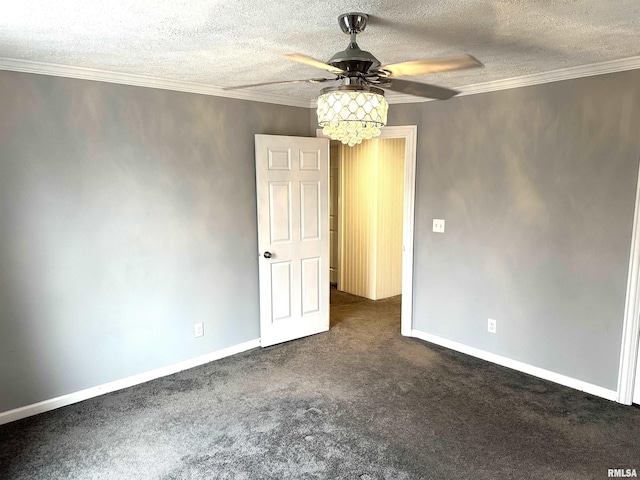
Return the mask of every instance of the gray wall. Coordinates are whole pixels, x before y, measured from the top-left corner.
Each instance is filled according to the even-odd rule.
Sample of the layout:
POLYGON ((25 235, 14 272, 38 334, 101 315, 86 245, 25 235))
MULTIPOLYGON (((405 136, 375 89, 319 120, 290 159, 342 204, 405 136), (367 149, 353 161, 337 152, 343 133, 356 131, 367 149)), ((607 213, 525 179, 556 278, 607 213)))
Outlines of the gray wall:
POLYGON ((419 104, 390 106, 390 124, 418 124, 418 152, 415 245, 415 279, 414 328, 613 390, 616 389, 640 145, 640 70, 419 104), (432 233, 432 218, 446 219, 446 234, 432 233), (487 334, 487 318, 497 319, 497 334, 487 334))
MULTIPOLYGON (((171 364, 259 337, 253 134, 310 135, 315 129, 315 111, 150 89, 0 71, 0 412, 171 364), (193 339, 193 322, 205 321, 205 338, 193 339)), ((616 387, 629 250, 640 145, 640 72, 635 71, 414 105, 392 105, 390 125, 418 124, 414 328, 608 388, 616 387), (447 219, 447 234, 431 233, 431 218, 447 219), (486 334, 486 317, 498 319, 498 334, 486 334)))
POLYGON ((254 146, 255 133, 309 135, 309 110, 176 92, 0 71, 0 412, 185 360, 259 337, 254 146), (205 336, 196 340, 193 335, 194 322, 205 322, 205 336))
MULTIPOLYGON (((640 145, 640 70, 456 98, 443 102, 390 105, 388 125, 418 125, 414 290, 414 325, 415 329, 616 391, 640 145), (432 218, 446 219, 446 234, 432 233, 432 218), (498 320, 498 334, 487 333, 487 318, 498 320)), ((313 112, 310 120, 312 131, 317 125, 313 112)))

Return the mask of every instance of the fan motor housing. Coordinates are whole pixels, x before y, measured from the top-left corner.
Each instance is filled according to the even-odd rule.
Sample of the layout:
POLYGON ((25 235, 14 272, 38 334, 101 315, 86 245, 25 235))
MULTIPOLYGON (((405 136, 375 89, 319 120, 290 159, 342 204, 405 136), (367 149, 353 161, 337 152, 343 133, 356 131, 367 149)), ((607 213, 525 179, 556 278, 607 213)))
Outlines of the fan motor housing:
POLYGON ((343 70, 347 72, 366 73, 373 69, 377 69, 381 64, 378 59, 369 52, 361 50, 355 42, 353 42, 343 51, 338 52, 331 57, 327 63, 343 70))

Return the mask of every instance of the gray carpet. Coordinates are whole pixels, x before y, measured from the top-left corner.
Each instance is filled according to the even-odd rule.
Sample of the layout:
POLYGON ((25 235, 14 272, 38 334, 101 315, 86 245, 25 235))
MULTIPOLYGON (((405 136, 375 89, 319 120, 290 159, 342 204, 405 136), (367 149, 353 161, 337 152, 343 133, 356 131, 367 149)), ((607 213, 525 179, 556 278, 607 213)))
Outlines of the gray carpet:
POLYGON ((0 479, 390 479, 605 479, 609 468, 637 468, 640 474, 640 408, 623 406, 400 335, 400 297, 375 302, 332 291, 332 327, 330 332, 266 349, 257 349, 180 373, 0 427, 0 479))

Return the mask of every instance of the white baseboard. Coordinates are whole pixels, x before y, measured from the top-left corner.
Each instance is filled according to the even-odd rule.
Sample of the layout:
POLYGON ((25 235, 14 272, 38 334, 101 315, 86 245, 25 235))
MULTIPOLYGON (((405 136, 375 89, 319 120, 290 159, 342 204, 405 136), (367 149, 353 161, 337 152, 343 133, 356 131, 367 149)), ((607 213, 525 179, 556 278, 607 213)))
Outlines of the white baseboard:
POLYGON ((617 392, 592 384, 515 360, 485 351, 434 335, 413 329, 410 336, 432 343, 466 354, 509 368, 537 377, 547 380, 581 391, 612 401, 617 401, 617 392))
POLYGON ((0 413, 0 425, 55 409, 101 395, 133 386, 176 373, 226 357, 240 353, 260 346, 260 339, 256 339, 219 350, 175 364, 138 374, 79 391, 4 412, 0 413))

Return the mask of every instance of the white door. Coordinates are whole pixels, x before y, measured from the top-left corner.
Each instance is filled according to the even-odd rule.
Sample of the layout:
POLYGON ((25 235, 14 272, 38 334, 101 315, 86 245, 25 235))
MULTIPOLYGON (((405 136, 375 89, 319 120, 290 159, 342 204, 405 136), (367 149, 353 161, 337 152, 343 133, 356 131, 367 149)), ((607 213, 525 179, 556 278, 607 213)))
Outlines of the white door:
POLYGON ((264 135, 255 135, 258 226, 260 310, 261 343, 263 347, 329 330, 329 300, 328 173, 329 143, 328 139, 264 135))

